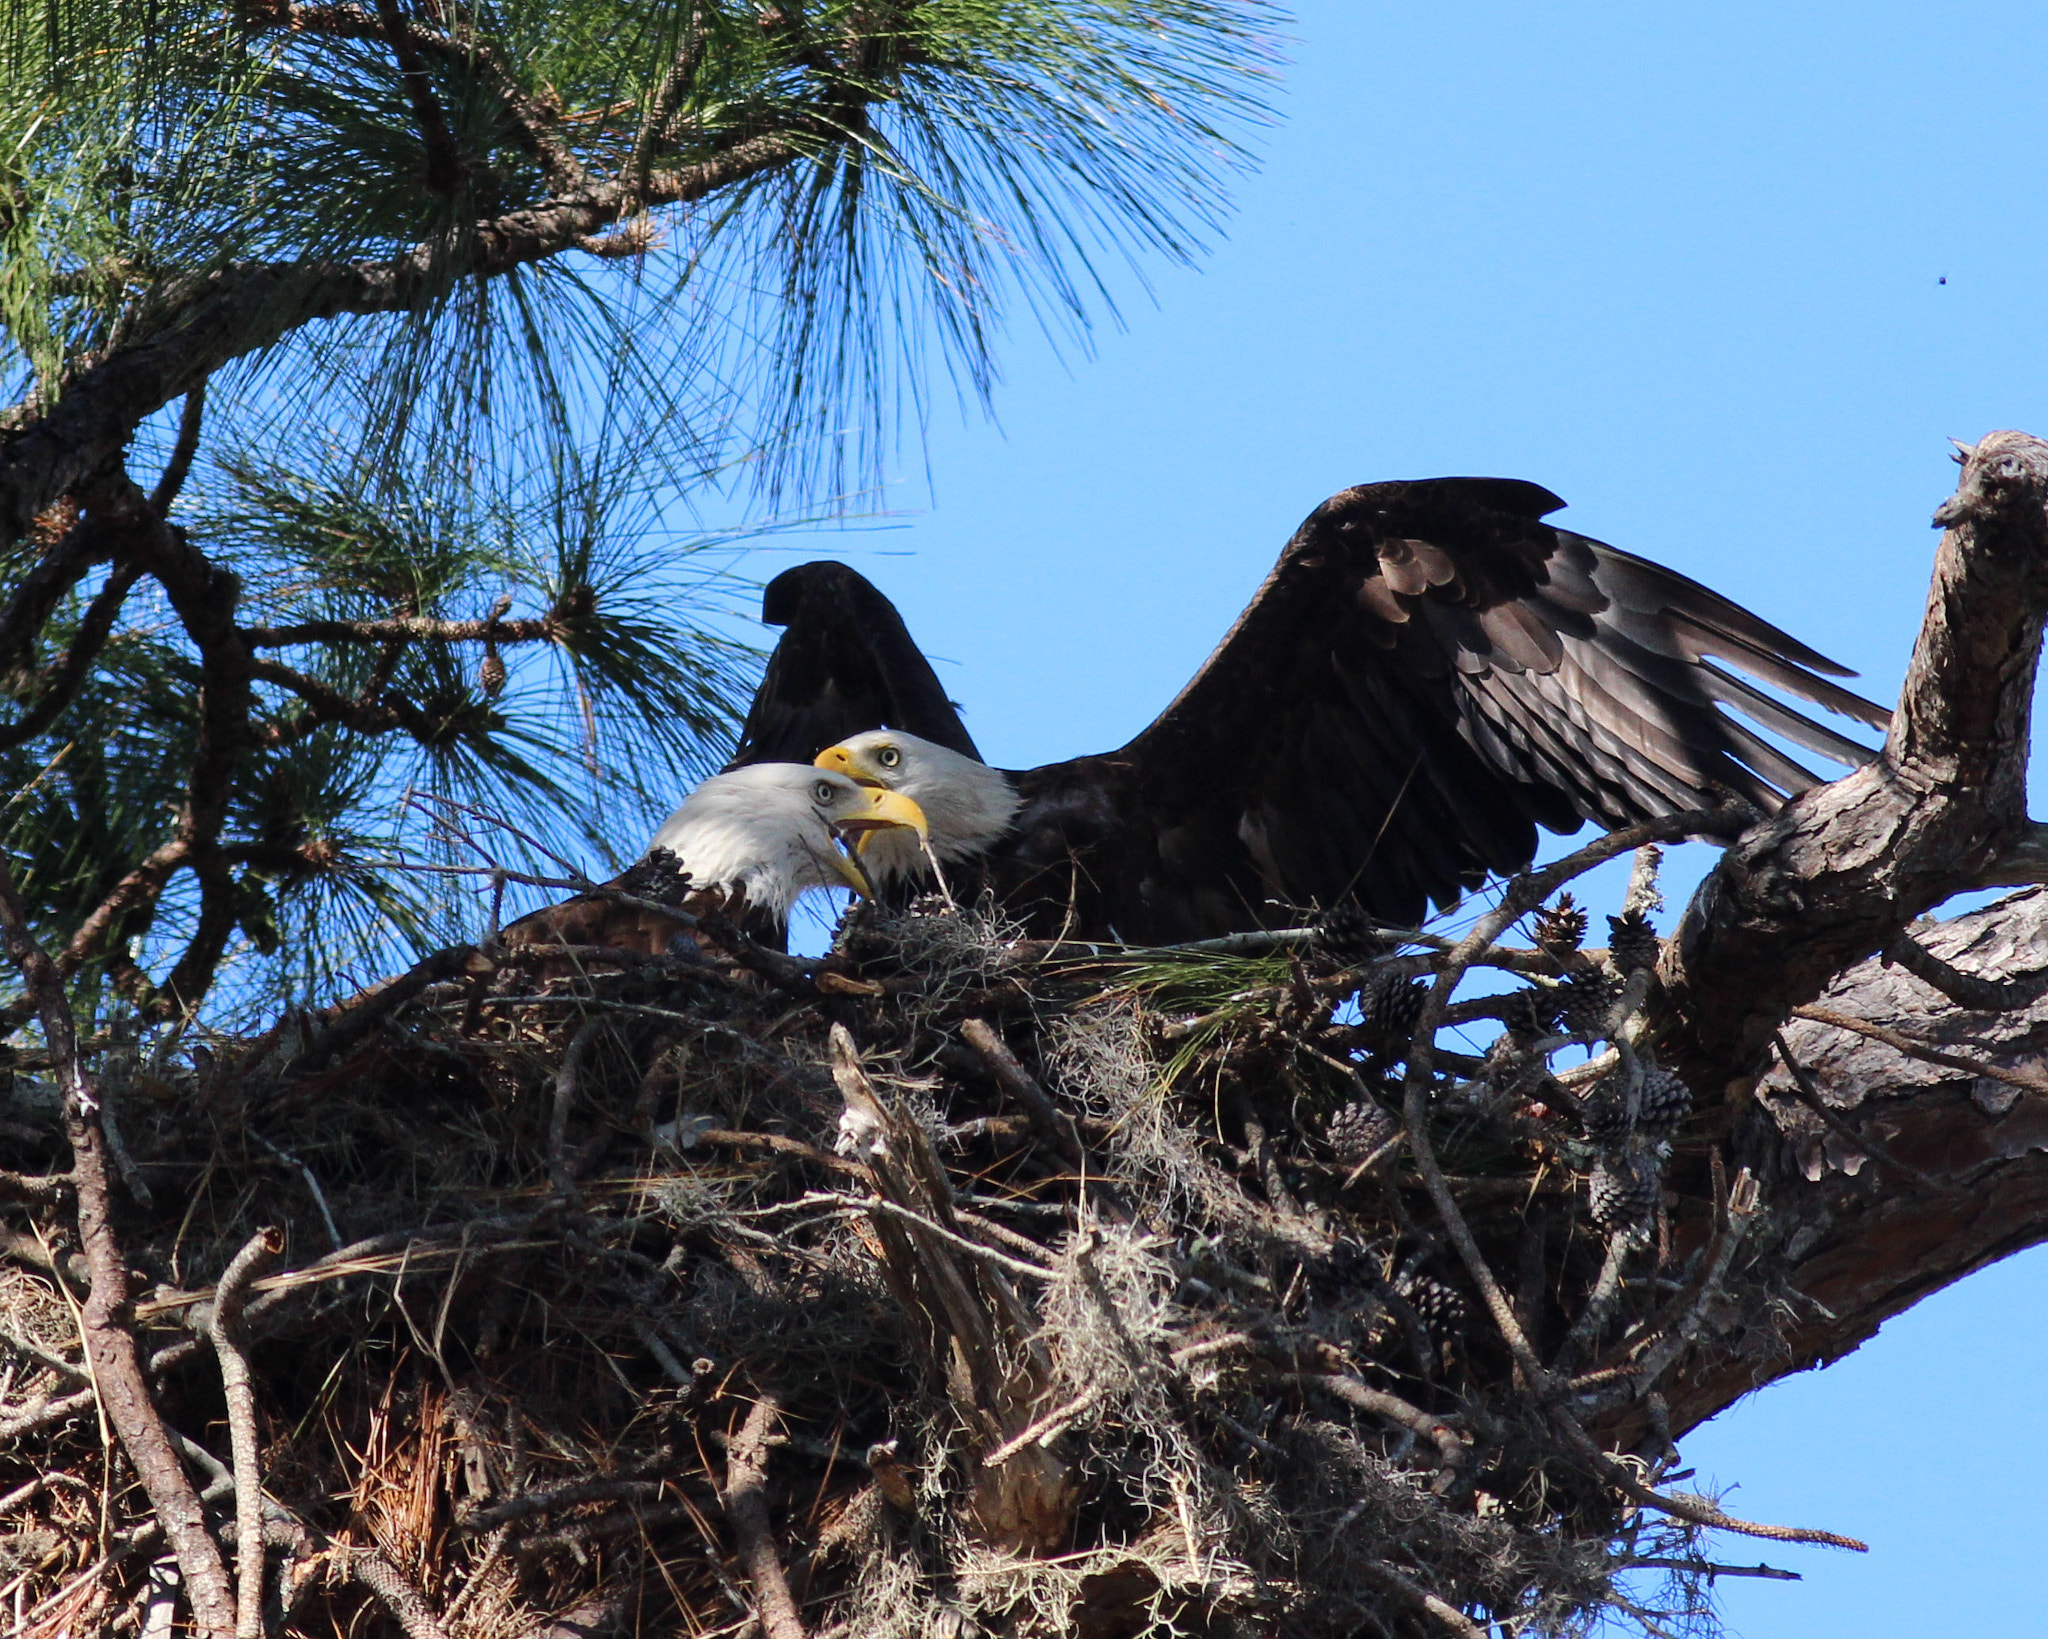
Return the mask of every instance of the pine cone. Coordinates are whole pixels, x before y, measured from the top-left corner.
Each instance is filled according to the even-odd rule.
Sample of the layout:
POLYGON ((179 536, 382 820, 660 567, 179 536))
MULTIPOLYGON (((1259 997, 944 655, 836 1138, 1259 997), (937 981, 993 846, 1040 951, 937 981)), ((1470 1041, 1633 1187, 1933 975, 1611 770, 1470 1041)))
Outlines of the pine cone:
POLYGON ((1326 912, 1315 923, 1315 944, 1318 949, 1346 963, 1364 961, 1387 952, 1388 942, 1375 931, 1373 921, 1355 901, 1346 901, 1326 912))
POLYGON ((1590 1212, 1593 1222, 1606 1233, 1642 1229, 1653 1219, 1659 1199, 1659 1179, 1655 1164, 1647 1155, 1603 1156, 1587 1180, 1590 1212))
POLYGON ((1693 1099, 1689 1087, 1674 1072, 1653 1063, 1645 1068, 1640 1092, 1637 1122, 1639 1129, 1666 1134, 1676 1130, 1693 1111, 1693 1099))
POLYGON ((1592 973, 1571 974, 1560 988, 1562 1021, 1571 1035, 1584 1038, 1604 1037, 1608 1015, 1619 994, 1619 988, 1604 975, 1592 973))
POLYGON ((1503 1021, 1508 1031, 1519 1037, 1534 1038, 1549 1034, 1556 1024, 1562 1003, 1558 993, 1549 987, 1533 986, 1511 995, 1504 1009, 1503 1021))
POLYGON ((1440 1350, 1462 1338, 1466 1328, 1469 1310, 1463 1295, 1453 1287, 1427 1274, 1412 1272, 1394 1282, 1394 1290, 1410 1307, 1440 1350))
POLYGON ((1576 905, 1571 893, 1565 892, 1560 894, 1554 907, 1545 907, 1537 910, 1534 926, 1534 939, 1538 948, 1553 957, 1560 959, 1579 949, 1588 927, 1587 913, 1576 905))
POLYGON ((1339 1163, 1347 1168, 1355 1168, 1386 1144, 1400 1130, 1400 1123, 1385 1109, 1371 1099, 1359 1099, 1335 1112, 1329 1119, 1326 1129, 1326 1140, 1339 1163))
POLYGON ((1592 1142, 1604 1144, 1620 1141, 1630 1129, 1625 1100, 1618 1082, 1611 1078, 1599 1083, 1582 1103, 1582 1124, 1587 1138, 1592 1142))
POLYGON ((495 648, 488 648, 480 664, 478 674, 478 687, 487 698, 496 698, 502 691, 507 680, 507 668, 495 648))
POLYGON ((1360 1005, 1367 1021, 1389 1047, 1404 1047, 1411 1036, 1429 987, 1421 981, 1412 981, 1396 969, 1377 972, 1360 990, 1360 1005))
POLYGON ((615 880, 620 891, 663 904, 680 904, 691 890, 690 873, 682 868, 679 856, 664 847, 652 850, 615 880))
POLYGON ((1631 910, 1618 917, 1608 916, 1610 931, 1610 957, 1615 968, 1625 975, 1643 968, 1655 967, 1662 945, 1645 913, 1639 910, 1631 910))

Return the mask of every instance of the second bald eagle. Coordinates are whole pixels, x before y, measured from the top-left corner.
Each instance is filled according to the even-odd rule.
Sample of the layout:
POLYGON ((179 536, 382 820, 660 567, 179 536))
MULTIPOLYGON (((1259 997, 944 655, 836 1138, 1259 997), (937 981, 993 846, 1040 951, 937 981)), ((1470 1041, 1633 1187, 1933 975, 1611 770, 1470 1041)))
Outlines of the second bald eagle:
POLYGON ((1010 774, 989 769, 890 602, 852 569, 822 561, 787 570, 766 588, 763 620, 784 627, 732 764, 809 759, 908 794, 926 811, 935 852, 969 861, 1036 931, 1147 944, 1198 939, 1354 902, 1385 921, 1410 925, 1495 873, 1521 869, 1535 853, 1538 826, 1566 833, 1588 820, 1609 827, 1740 796, 1768 813, 1818 778, 1723 709, 1731 706, 1777 737, 1843 765, 1875 754, 1758 690, 1752 679, 1881 729, 1890 714, 1827 679, 1853 674, 1686 576, 1542 521, 1565 503, 1533 483, 1454 477, 1360 486, 1331 497, 1302 523, 1252 602, 1198 673, 1152 724, 1121 749, 1010 774))

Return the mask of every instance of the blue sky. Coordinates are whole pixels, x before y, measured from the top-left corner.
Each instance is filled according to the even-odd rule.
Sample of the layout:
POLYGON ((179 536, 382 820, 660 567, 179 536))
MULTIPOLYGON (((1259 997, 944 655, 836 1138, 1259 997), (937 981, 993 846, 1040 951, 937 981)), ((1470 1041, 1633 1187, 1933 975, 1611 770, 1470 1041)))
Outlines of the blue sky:
MULTIPOLYGON (((846 556, 897 600, 992 761, 1018 767, 1120 744, 1170 698, 1246 601, 1295 523, 1331 490, 1366 480, 1463 472, 1525 476, 1568 498, 1570 526, 1671 564, 1746 602, 1863 673, 1865 691, 1890 700, 1911 650, 1935 539, 1927 516, 1954 484, 1945 440, 2012 426, 2048 433, 2048 216, 2033 158, 2048 144, 2048 12, 1949 5, 1393 5, 1303 3, 1260 171, 1243 179, 1227 236, 1197 270, 1150 269, 1156 300, 1125 282, 1124 328, 1100 327, 1093 358, 1058 360, 1035 333, 1010 337, 994 423, 942 414, 883 494, 895 528, 788 541, 743 566, 765 579, 788 554, 846 556)), ((2041 1631, 2035 1492, 2048 1441, 2034 1380, 2048 1344, 2048 1256, 2024 1255, 1920 1307, 1840 1366, 1773 1386, 1684 1443, 1705 1478, 1738 1484, 1733 1511, 1867 1537, 1872 1556, 1771 1549, 1809 1581, 1727 1585, 1730 1626, 1750 1639, 2041 1631)), ((1754 1563, 1764 1545, 1733 1540, 1727 1558, 1754 1563)))

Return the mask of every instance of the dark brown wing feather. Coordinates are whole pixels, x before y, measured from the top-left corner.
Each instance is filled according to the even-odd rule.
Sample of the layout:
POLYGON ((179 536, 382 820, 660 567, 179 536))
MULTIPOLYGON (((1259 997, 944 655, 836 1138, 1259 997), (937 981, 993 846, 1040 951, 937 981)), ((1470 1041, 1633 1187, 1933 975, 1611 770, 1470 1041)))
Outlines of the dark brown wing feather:
POLYGON ((1845 764, 1873 753, 1755 690, 1749 677, 1881 729, 1889 713, 1828 680, 1850 674, 1776 628, 1684 576, 1541 521, 1564 503, 1538 486, 1511 480, 1446 479, 1361 486, 1335 495, 1304 521, 1251 605, 1174 704, 1123 750, 1019 775, 1026 803, 1017 834, 990 865, 1000 886, 1050 924, 1066 911, 1076 933, 1158 943, 1270 922, 1280 906, 1331 905, 1353 895, 1378 916, 1405 923, 1533 857, 1539 826, 1569 832, 1585 819, 1612 826, 1738 794, 1768 811, 1817 777, 1717 707, 1732 707, 1795 746, 1845 764))
POLYGON ((926 659, 914 644, 893 604, 859 573, 839 563, 820 561, 797 566, 778 575, 764 590, 763 623, 785 627, 751 706, 739 746, 727 768, 762 762, 810 762, 819 752, 855 734, 884 726, 903 730, 980 760, 980 755, 926 659))
POLYGON ((582 971, 586 956, 567 955, 569 948, 584 953, 597 949, 656 956, 689 949, 701 956, 728 955, 719 930, 734 927, 758 943, 780 951, 785 945, 786 929, 777 917, 748 903, 737 891, 693 887, 673 853, 663 849, 653 851, 604 885, 634 897, 634 904, 602 894, 579 894, 529 913, 502 928, 498 941, 507 951, 565 950, 561 961, 543 967, 543 976, 555 977, 582 971), (663 914, 662 906, 674 906, 676 915, 663 914))

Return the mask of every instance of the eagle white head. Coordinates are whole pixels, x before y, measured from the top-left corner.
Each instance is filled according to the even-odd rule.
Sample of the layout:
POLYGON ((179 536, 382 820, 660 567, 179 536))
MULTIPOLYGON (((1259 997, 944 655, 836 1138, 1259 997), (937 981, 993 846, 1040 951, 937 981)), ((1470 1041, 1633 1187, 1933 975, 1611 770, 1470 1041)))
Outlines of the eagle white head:
POLYGON ((913 799, 877 785, 862 785, 845 774, 799 763, 760 763, 711 776, 694 789, 655 834, 648 848, 672 851, 696 887, 742 896, 748 906, 784 922, 799 895, 808 888, 849 887, 863 894, 871 890, 861 866, 835 844, 835 832, 865 837, 903 834, 914 852, 926 831, 926 819, 913 799))
MULTIPOLYGON (((928 831, 925 840, 942 865, 981 854, 1009 831, 1022 800, 1006 775, 977 760, 914 735, 891 729, 878 729, 857 734, 818 754, 815 767, 845 775, 865 785, 898 793, 913 800, 925 815, 928 831)), ((919 836, 900 829, 876 832, 861 839, 861 861, 881 883, 926 874, 927 864, 919 836)))

